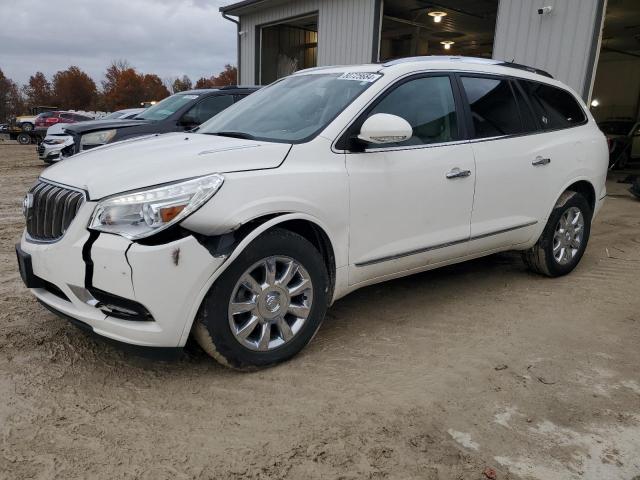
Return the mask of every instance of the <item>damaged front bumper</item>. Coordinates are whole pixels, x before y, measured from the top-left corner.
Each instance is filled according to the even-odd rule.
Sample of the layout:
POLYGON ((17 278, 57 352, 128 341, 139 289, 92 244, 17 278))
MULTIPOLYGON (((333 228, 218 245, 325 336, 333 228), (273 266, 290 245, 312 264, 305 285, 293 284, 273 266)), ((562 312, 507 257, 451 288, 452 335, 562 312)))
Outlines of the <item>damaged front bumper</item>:
POLYGON ((63 237, 54 243, 40 243, 32 241, 24 234, 17 249, 23 279, 37 299, 54 311, 83 323, 96 333, 114 340, 141 346, 160 347, 182 347, 186 343, 193 320, 204 293, 208 281, 226 260, 227 256, 214 256, 191 235, 160 245, 148 245, 132 242, 120 236, 87 231, 86 226, 96 203, 86 202, 63 237))

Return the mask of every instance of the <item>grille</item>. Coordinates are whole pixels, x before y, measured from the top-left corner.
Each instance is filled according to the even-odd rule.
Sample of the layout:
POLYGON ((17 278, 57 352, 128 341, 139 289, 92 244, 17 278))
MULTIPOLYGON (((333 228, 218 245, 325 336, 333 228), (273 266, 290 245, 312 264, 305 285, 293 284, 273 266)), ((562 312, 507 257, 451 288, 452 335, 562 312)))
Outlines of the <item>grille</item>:
POLYGON ((32 239, 42 241, 55 241, 62 237, 85 200, 84 193, 45 182, 40 180, 29 192, 32 197, 31 205, 27 212, 27 232, 32 239))
POLYGON ((44 154, 45 148, 44 144, 40 144, 38 147, 38 151, 39 155, 43 155, 44 154))

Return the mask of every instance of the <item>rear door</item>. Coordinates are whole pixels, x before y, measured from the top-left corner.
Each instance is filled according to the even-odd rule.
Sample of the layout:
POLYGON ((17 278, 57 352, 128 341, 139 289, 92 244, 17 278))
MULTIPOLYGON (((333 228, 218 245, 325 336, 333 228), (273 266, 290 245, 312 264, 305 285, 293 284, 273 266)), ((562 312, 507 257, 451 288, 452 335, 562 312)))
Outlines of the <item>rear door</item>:
POLYGON ((413 137, 406 142, 371 146, 364 151, 347 153, 346 162, 350 185, 350 211, 349 284, 354 285, 373 279, 409 271, 466 254, 474 189, 475 171, 472 149, 464 138, 464 129, 454 77, 447 74, 414 76, 400 81, 384 94, 354 123, 349 134, 356 134, 367 117, 379 113, 398 115, 408 121, 413 128, 413 137))
POLYGON ((461 74, 459 78, 467 103, 468 117, 471 121, 472 145, 476 162, 477 174, 474 204, 471 222, 470 249, 476 253, 525 242, 530 238, 546 207, 548 198, 553 187, 550 181, 555 164, 549 161, 552 148, 541 141, 543 137, 528 105, 514 81, 501 76, 461 74))
POLYGON ((527 242, 540 228, 540 223, 544 222, 566 178, 570 178, 578 154, 583 148, 579 135, 571 136, 565 129, 586 123, 586 116, 571 94, 560 89, 543 83, 500 76, 460 74, 460 79, 466 99, 473 136, 472 144, 477 166, 476 190, 471 225, 471 250, 475 253, 513 246, 527 242))

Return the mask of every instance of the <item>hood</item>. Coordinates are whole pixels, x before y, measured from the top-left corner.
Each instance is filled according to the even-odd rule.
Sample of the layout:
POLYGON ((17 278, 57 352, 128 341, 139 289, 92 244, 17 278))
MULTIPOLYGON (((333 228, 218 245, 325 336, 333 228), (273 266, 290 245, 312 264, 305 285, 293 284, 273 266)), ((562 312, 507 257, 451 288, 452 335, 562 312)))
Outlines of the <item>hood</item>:
POLYGON ((80 134, 92 131, 113 129, 114 128, 124 128, 128 127, 148 124, 153 122, 146 120, 120 120, 117 119, 113 120, 95 120, 85 121, 67 125, 65 129, 80 134))
POLYGON ((64 123, 58 123, 53 125, 47 129, 46 134, 47 136, 52 135, 64 135, 64 129, 70 124, 64 123))
POLYGON ((273 143, 191 133, 171 133, 140 138, 111 144, 72 156, 45 170, 40 177, 59 183, 84 189, 89 193, 90 199, 97 199, 117 193, 209 174, 275 168, 281 164, 291 148, 291 144, 273 143))

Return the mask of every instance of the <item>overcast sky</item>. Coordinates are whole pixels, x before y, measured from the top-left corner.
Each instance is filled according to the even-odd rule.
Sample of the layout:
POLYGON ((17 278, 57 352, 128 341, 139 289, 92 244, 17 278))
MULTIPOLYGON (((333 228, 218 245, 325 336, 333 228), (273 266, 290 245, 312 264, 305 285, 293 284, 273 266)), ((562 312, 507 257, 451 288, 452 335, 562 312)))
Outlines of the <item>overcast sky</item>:
POLYGON ((188 74, 194 81, 203 75, 208 77, 221 71, 226 63, 236 64, 236 26, 222 17, 218 11, 219 6, 234 3, 234 0, 0 0, 0 67, 8 77, 21 84, 37 71, 43 71, 49 79, 56 72, 75 64, 89 74, 99 86, 107 66, 112 60, 125 59, 140 72, 157 74, 163 79, 188 74))

